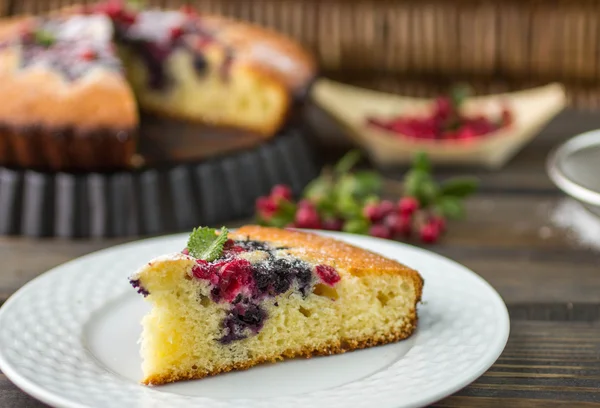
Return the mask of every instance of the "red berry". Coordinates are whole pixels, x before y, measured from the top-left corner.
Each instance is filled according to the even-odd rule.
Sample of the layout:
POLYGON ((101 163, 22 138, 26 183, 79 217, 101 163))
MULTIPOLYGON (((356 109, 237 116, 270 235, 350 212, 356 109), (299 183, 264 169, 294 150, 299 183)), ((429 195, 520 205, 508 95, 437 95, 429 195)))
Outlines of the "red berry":
POLYGON ((275 200, 277 202, 278 200, 282 200, 291 201, 292 199, 292 191, 290 187, 286 185, 280 184, 275 186, 274 186, 271 191, 271 198, 275 200))
POLYGON ((386 225, 380 224, 374 224, 376 225, 372 225, 369 229, 369 235, 375 237, 387 239, 391 239, 392 237, 392 231, 386 225))
POLYGON ((322 225, 323 229, 333 231, 339 231, 342 229, 344 222, 343 220, 335 218, 331 219, 328 219, 324 220, 322 225))
POLYGON ((394 235, 410 236, 412 230, 412 218, 408 215, 398 214, 392 213, 386 217, 384 222, 394 235))
POLYGON ((97 57, 97 53, 93 50, 89 49, 85 49, 81 54, 81 58, 84 60, 89 61, 95 60, 97 57))
POLYGON ((420 237, 423 242, 428 243, 432 243, 438 240, 440 232, 436 224, 430 222, 421 227, 420 233, 420 237))
POLYGON ((388 200, 384 200, 379 203, 379 210, 382 218, 393 212, 396 208, 396 206, 392 201, 388 200))
POLYGON ((372 203, 364 206, 363 210, 363 214, 366 218, 372 222, 376 222, 380 221, 383 216, 378 205, 374 203, 372 203))
POLYGON ((259 197, 256 202, 256 207, 257 211, 261 218, 266 220, 270 220, 275 213, 277 212, 278 208, 277 204, 269 197, 259 197))
POLYGON ((307 206, 299 207, 296 212, 295 217, 295 224, 300 228, 308 228, 317 229, 321 228, 321 222, 317 210, 312 206, 307 206))
POLYGON ((341 278, 337 272, 333 267, 326 265, 318 265, 314 268, 316 273, 322 281, 328 285, 332 286, 341 280, 341 278))
POLYGON ((469 127, 464 126, 466 127, 461 128, 457 133, 457 138, 462 140, 465 141, 469 141, 475 138, 476 136, 474 130, 469 127))
POLYGON ((446 227, 446 219, 441 216, 433 216, 430 218, 430 222, 435 225, 438 229, 440 233, 445 231, 446 227))
POLYGON ((398 209, 401 214, 407 215, 411 215, 420 207, 419 202, 416 198, 409 196, 400 199, 398 203, 398 209))
POLYGON ((435 100, 434 115, 438 117, 444 118, 448 117, 452 109, 452 105, 448 97, 439 97, 435 100))
POLYGON ((187 248, 185 248, 180 252, 185 255, 189 255, 189 249, 187 248))
POLYGON ((137 16, 135 14, 131 13, 122 13, 118 18, 120 22, 126 25, 133 25, 135 22, 137 18, 137 16))
POLYGON ((207 261, 198 259, 197 261, 196 259, 196 263, 197 264, 192 267, 192 272, 193 276, 199 279, 209 279, 212 274, 212 272, 211 267, 207 261))
POLYGON ((175 40, 181 37, 184 33, 183 28, 179 26, 180 27, 172 27, 170 30, 170 36, 171 40, 175 40))

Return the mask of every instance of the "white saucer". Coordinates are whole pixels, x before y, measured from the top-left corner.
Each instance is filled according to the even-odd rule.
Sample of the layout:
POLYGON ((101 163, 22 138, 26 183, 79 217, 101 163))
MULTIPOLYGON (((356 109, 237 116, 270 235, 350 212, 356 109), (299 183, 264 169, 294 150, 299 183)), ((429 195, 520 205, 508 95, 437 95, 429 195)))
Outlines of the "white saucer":
POLYGON ((55 407, 167 408, 296 407, 365 407, 392 408, 424 406, 447 396, 469 384, 491 366, 503 350, 509 334, 509 320, 506 308, 500 296, 480 277, 461 265, 428 251, 403 244, 355 235, 327 233, 332 236, 396 259, 420 271, 425 280, 423 303, 419 308, 419 328, 410 339, 394 344, 334 356, 288 361, 200 380, 155 387, 138 385, 141 374, 137 341, 140 331, 139 319, 149 308, 128 283, 127 276, 149 259, 160 254, 178 251, 185 246, 187 234, 149 239, 111 248, 85 256, 53 269, 26 285, 10 298, 0 310, 0 368, 6 376, 27 393, 55 407))

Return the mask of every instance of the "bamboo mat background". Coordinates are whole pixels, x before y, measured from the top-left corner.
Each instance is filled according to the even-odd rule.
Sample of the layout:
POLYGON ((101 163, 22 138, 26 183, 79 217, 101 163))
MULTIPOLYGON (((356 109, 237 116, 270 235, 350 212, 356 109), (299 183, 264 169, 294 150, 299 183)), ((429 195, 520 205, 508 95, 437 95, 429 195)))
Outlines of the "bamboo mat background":
MULTIPOLYGON (((196 0, 190 2, 204 12, 222 14, 258 23, 276 29, 299 40, 318 57, 323 74, 332 78, 372 88, 399 92, 412 95, 431 95, 442 90, 455 81, 466 80, 474 84, 477 91, 484 93, 500 90, 513 90, 559 80, 567 86, 571 103, 579 107, 600 108, 600 0, 590 0, 374 0, 196 0)), ((73 0, 0 0, 0 12, 7 14, 36 13, 78 2, 73 0)), ((149 4, 165 7, 179 6, 187 2, 176 0, 150 0, 149 4)))

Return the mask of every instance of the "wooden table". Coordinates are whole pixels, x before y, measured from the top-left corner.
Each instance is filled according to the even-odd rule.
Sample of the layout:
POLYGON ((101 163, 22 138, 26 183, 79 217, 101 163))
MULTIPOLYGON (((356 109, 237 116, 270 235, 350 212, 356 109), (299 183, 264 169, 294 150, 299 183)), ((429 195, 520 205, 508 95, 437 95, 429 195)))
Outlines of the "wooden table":
MULTIPOLYGON (((568 239, 565 232, 553 226, 549 218, 549 211, 565 197, 551 184, 544 170, 545 159, 549 151, 561 141, 579 132, 600 127, 600 118, 590 113, 567 111, 557 117, 540 136, 501 171, 491 172, 477 170, 439 171, 440 177, 465 172, 478 175, 483 183, 480 193, 468 201, 468 220, 452 223, 444 240, 430 249, 460 262, 480 274, 496 288, 507 303, 511 316, 511 335, 506 349, 493 367, 479 379, 454 395, 439 402, 434 406, 445 407, 473 406, 482 407, 583 406, 600 405, 600 252, 582 248, 568 239)), ((0 302, 4 300, 29 280, 52 267, 84 254, 126 241, 122 239, 87 241, 36 240, 17 238, 0 238, 0 302)), ((23 393, 0 373, 0 407, 24 408, 45 406, 23 393)), ((388 171, 386 175, 393 179, 400 179, 401 172, 388 171)))

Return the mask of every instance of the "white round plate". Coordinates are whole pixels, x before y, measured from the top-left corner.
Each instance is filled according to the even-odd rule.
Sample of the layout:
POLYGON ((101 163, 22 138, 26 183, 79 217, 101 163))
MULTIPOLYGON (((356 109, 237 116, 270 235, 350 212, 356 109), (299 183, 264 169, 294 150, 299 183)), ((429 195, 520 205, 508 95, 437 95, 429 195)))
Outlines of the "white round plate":
POLYGON ((141 265, 157 255, 178 251, 185 246, 187 234, 148 239, 96 252, 60 266, 33 280, 11 297, 0 310, 0 368, 8 378, 27 393, 55 407, 167 408, 202 408, 361 407, 395 408, 424 406, 450 395, 473 381, 495 362, 505 346, 509 332, 508 312, 500 296, 479 276, 459 264, 425 250, 395 242, 347 234, 327 233, 332 236, 398 260, 420 271, 425 281, 423 303, 419 307, 419 328, 410 339, 393 344, 332 356, 287 361, 199 380, 154 387, 140 386, 141 371, 137 340, 141 331, 140 318, 149 309, 146 303, 129 285, 127 276, 141 265))

